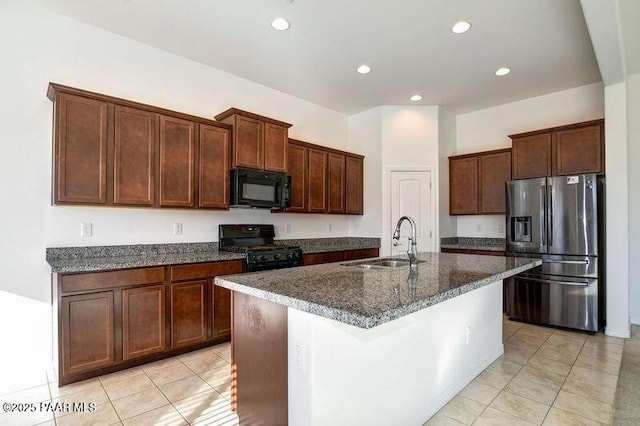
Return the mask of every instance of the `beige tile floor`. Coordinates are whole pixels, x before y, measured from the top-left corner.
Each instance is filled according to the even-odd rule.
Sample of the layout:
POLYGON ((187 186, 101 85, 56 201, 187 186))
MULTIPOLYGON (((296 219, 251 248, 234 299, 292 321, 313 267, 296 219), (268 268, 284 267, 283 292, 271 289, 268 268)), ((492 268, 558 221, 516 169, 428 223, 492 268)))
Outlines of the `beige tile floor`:
POLYGON ((505 318, 503 325, 504 354, 477 377, 425 424, 429 426, 450 425, 591 425, 611 424, 618 375, 625 340, 599 334, 594 336, 513 322, 505 318))
POLYGON ((0 411, 0 426, 57 425, 61 426, 104 425, 212 425, 229 426, 238 424, 238 417, 231 411, 230 398, 230 344, 226 343, 197 351, 58 388, 51 370, 45 374, 44 384, 18 392, 0 396, 0 402, 34 404, 36 411, 23 413, 6 413, 0 411), (46 408, 49 403, 61 403, 57 407, 64 407, 63 403, 84 403, 95 403, 95 412, 73 412, 69 409, 54 413, 46 408))
MULTIPOLYGON (((504 355, 479 375, 432 418, 426 425, 576 425, 611 424, 614 399, 624 340, 600 335, 592 336, 513 322, 505 320, 503 325, 504 355)), ((92 413, 80 413, 40 411, 19 414, 9 413, 0 414, 0 425, 188 425, 238 425, 238 420, 230 406, 230 347, 228 343, 58 388, 51 373, 46 375, 42 385, 0 397, 0 402, 42 403, 96 403, 96 410, 92 413)))

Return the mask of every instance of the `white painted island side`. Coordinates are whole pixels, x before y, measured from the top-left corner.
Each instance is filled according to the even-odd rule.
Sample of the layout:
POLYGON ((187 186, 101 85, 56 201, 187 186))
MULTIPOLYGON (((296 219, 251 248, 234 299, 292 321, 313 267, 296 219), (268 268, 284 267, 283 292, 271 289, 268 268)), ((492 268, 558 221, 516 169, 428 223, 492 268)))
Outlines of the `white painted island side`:
POLYGON ((425 309, 370 329, 364 329, 294 309, 288 308, 288 373, 289 425, 422 425, 475 377, 503 353, 502 336, 502 281, 498 281, 425 309))

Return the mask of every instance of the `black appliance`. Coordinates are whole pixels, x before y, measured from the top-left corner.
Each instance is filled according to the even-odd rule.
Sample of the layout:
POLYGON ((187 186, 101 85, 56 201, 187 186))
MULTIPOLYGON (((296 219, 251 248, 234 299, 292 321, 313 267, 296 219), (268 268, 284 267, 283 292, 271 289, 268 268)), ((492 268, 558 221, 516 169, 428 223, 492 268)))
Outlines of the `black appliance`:
POLYGON ((283 173, 261 171, 241 168, 231 169, 230 188, 230 207, 261 208, 280 209, 285 208, 290 206, 290 177, 283 173))
POLYGON ((283 246, 274 244, 274 238, 275 234, 274 225, 219 225, 219 250, 246 253, 245 268, 246 272, 251 272, 301 266, 305 265, 301 248, 294 246, 283 246))

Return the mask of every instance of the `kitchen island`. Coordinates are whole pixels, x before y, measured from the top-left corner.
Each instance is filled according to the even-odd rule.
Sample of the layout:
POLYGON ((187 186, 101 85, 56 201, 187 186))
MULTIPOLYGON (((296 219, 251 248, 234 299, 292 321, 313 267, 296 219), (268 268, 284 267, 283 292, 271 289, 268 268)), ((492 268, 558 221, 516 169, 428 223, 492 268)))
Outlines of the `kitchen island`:
POLYGON ((368 266, 371 262, 355 261, 218 277, 215 284, 233 290, 233 333, 232 344, 234 401, 241 423, 252 424, 333 425, 422 424, 477 375, 502 354, 502 279, 540 265, 540 260, 534 259, 431 253, 419 253, 417 267, 402 266, 397 268, 368 266))

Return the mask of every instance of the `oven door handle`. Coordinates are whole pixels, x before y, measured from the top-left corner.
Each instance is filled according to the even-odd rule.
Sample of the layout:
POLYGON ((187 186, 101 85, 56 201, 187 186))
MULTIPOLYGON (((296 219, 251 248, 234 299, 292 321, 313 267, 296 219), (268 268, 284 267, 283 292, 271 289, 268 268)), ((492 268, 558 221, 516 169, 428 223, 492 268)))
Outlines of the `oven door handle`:
POLYGON ((578 281, 571 281, 555 280, 538 278, 530 277, 519 277, 523 280, 542 283, 549 284, 567 285, 578 286, 588 286, 590 282, 578 281))

